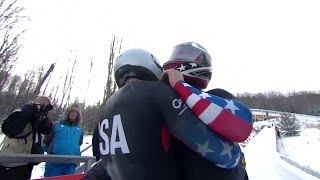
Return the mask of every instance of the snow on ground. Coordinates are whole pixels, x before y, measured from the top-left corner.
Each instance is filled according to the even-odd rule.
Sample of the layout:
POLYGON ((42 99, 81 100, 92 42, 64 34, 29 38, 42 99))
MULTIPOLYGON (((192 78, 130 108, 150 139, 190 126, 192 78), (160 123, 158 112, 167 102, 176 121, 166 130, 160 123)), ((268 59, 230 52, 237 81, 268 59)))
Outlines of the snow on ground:
POLYGON ((299 114, 295 114, 295 116, 300 122, 309 123, 316 124, 320 124, 320 117, 318 116, 312 116, 299 114))
MULTIPOLYGON (((298 114, 299 115, 295 115, 298 120, 302 123, 302 129, 300 136, 290 137, 282 137, 280 142, 284 147, 283 153, 291 160, 299 164, 300 166, 309 168, 320 173, 320 168, 319 164, 320 160, 320 156, 318 156, 318 152, 320 152, 320 129, 314 128, 307 128, 306 124, 307 125, 320 125, 320 117, 315 116, 311 116, 298 114)), ((257 127, 262 127, 270 125, 276 121, 271 120, 266 121, 253 123, 257 127)))
POLYGON ((260 133, 251 140, 247 146, 243 149, 245 154, 247 165, 247 169, 248 175, 250 180, 265 180, 263 179, 270 180, 268 179, 277 180, 287 179, 294 180, 305 180, 303 179, 313 180, 318 179, 314 177, 280 159, 280 154, 276 152, 276 141, 275 132, 274 128, 265 127, 260 133))
POLYGON ((308 167, 320 173, 320 158, 319 154, 320 150, 320 130, 318 129, 313 128, 311 129, 306 129, 301 132, 300 136, 282 138, 282 141, 284 146, 284 150, 288 157, 290 159, 302 166, 308 167))

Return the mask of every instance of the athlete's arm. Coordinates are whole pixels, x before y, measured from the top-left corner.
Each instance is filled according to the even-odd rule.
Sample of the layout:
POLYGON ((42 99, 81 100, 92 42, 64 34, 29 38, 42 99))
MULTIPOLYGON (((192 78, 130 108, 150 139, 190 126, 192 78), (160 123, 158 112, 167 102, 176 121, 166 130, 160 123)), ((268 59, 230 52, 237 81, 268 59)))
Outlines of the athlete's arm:
POLYGON ((180 98, 170 86, 162 82, 156 82, 160 84, 153 89, 154 99, 153 104, 148 105, 158 110, 164 119, 168 129, 171 134, 190 148, 217 166, 228 169, 236 167, 241 157, 241 150, 238 144, 231 141, 221 136, 210 129, 202 122, 198 118, 190 109, 180 98))
POLYGON ((174 88, 181 98, 192 110, 195 115, 204 123, 211 129, 219 134, 224 137, 232 141, 238 142, 242 142, 248 138, 252 130, 252 115, 250 109, 240 102, 235 100, 226 99, 206 93, 197 89, 182 81, 178 81, 175 85, 174 88))
POLYGON ((161 78, 166 81, 169 81, 170 85, 174 88, 181 98, 192 110, 195 115, 205 123, 208 127, 222 136, 232 141, 238 142, 242 142, 248 138, 252 130, 252 115, 250 109, 240 102, 235 100, 226 99, 203 92, 184 82, 182 74, 178 71, 173 69, 164 72, 161 78))

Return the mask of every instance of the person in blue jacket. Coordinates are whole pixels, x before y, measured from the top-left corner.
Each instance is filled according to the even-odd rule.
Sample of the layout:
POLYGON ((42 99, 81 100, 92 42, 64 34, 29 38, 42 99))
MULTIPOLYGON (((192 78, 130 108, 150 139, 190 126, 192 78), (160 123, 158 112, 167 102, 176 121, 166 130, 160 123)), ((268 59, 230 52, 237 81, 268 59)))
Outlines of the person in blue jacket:
MULTIPOLYGON (((83 130, 79 124, 81 120, 81 111, 78 105, 75 104, 70 106, 67 110, 65 114, 65 118, 61 121, 57 122, 53 125, 53 130, 51 134, 45 137, 44 142, 47 148, 47 154, 64 155, 81 155, 80 151, 80 147, 82 143, 83 139, 83 130)), ((66 163, 52 162, 50 163, 46 163, 44 176, 47 177, 63 175, 74 174, 77 164, 75 163, 66 163)))

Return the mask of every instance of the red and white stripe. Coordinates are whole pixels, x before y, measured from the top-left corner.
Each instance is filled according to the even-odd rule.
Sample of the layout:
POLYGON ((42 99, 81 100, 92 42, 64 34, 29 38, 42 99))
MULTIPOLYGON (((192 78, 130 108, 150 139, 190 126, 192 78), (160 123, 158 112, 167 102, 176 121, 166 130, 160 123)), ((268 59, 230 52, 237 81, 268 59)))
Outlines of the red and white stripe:
POLYGON ((177 82, 174 88, 181 98, 192 110, 195 115, 204 123, 211 129, 215 132, 228 139, 235 142, 242 142, 247 139, 250 134, 252 130, 252 126, 231 112, 225 109, 206 99, 204 99, 198 95, 194 93, 188 88, 184 86, 181 82, 177 82))

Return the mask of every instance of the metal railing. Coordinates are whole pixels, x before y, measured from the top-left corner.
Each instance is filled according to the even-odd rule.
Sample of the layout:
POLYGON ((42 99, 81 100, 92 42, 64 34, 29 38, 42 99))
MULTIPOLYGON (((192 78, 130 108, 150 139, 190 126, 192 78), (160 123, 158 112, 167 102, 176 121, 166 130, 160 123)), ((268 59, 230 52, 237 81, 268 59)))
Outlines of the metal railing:
MULTIPOLYGON (((86 166, 86 164, 81 164, 83 165, 78 165, 80 166, 76 168, 75 173, 78 173, 85 172, 86 166)), ((82 150, 81 150, 80 154, 81 152, 81 154, 87 150, 92 147, 92 144, 82 150)))
POLYGON ((53 155, 35 154, 0 154, 0 164, 5 163, 22 163, 41 162, 52 162, 71 163, 80 163, 85 162, 83 172, 85 173, 89 171, 92 165, 95 161, 95 157, 91 156, 85 156, 65 155, 53 155))
POLYGON ((253 112, 258 112, 269 113, 278 114, 287 113, 293 115, 303 116, 313 118, 320 118, 319 116, 308 115, 304 114, 292 113, 288 112, 284 112, 272 110, 260 109, 249 109, 253 112))
POLYGON ((86 151, 87 150, 92 147, 92 144, 89 145, 85 148, 83 150, 82 149, 80 153, 82 153, 86 151))

